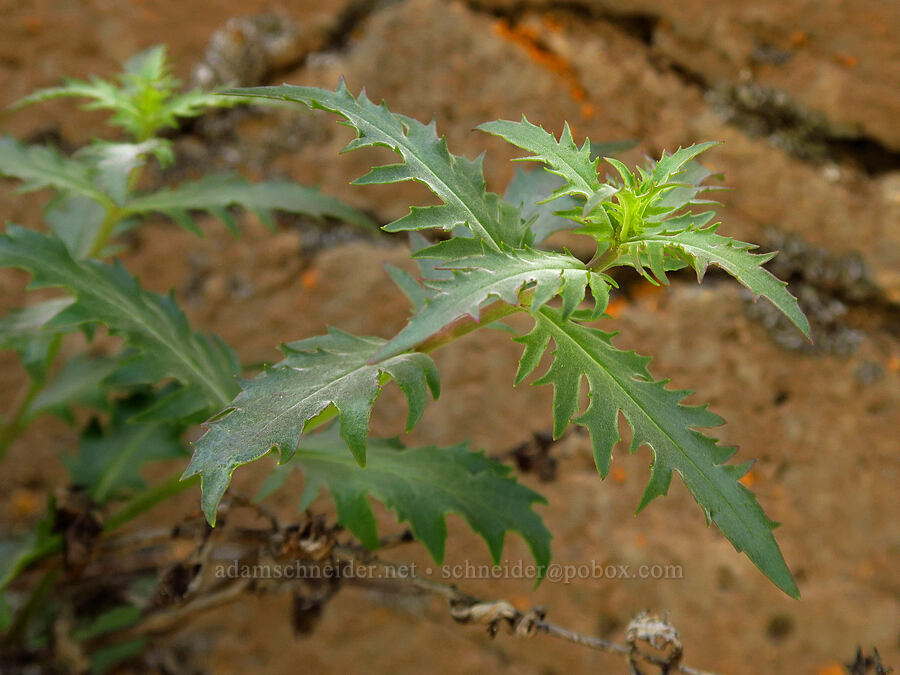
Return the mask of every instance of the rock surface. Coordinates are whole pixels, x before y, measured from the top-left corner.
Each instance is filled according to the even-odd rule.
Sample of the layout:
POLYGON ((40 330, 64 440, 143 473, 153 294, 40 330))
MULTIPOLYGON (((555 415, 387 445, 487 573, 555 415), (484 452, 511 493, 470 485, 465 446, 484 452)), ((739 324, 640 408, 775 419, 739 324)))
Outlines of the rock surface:
MULTIPOLYGON (((618 343, 655 356, 653 374, 671 378, 729 421, 717 434, 741 447, 737 460, 759 458, 748 479, 770 516, 784 524, 776 533, 804 595, 799 603, 782 596, 716 532, 706 528, 697 506, 676 478, 669 496, 632 518, 648 472, 649 453, 617 451, 610 479, 599 481, 585 438, 573 433, 553 448, 559 463, 555 482, 524 478, 551 501, 544 510, 558 563, 681 565, 683 578, 664 580, 597 579, 545 584, 533 593, 530 580, 458 581, 467 591, 549 608, 551 621, 620 642, 628 620, 641 609, 667 610, 682 634, 690 666, 726 673, 832 673, 861 646, 878 646, 887 663, 897 665, 899 520, 889 497, 900 480, 896 438, 900 429, 900 186, 898 3, 873 0, 765 3, 640 0, 624 5, 610 1, 481 0, 469 3, 406 0, 365 3, 341 36, 324 38, 270 78, 333 88, 340 74, 395 110, 423 120, 435 117, 453 152, 474 156, 486 149, 487 183, 502 193, 517 150, 471 129, 485 120, 522 115, 557 132, 568 119, 577 134, 597 141, 634 139, 638 146, 622 156, 629 162, 692 142, 720 139, 706 161, 734 190, 721 193, 723 232, 787 250, 782 273, 840 298, 846 309, 840 320, 863 336, 848 355, 785 352, 743 308, 739 289, 716 278, 701 287, 679 281, 663 294, 638 285, 616 303, 618 343), (819 268, 859 260, 847 274, 819 268)), ((211 222, 202 241, 163 222, 139 229, 124 260, 154 291, 175 290, 195 325, 221 334, 247 363, 274 359, 278 342, 319 334, 328 323, 353 332, 388 336, 403 326, 408 308, 381 266, 407 264, 402 238, 364 237, 289 223, 275 236, 244 218, 239 242, 211 222)), ((317 672, 550 673, 625 672, 619 659, 538 636, 524 642, 453 624, 442 604, 348 588, 331 603, 311 640, 293 639, 287 597, 249 598, 234 609, 204 614, 171 639, 211 672, 317 672)), ((8 38, 0 44, 0 88, 4 105, 65 75, 109 74, 133 52, 165 40, 184 79, 203 56, 208 39, 231 18, 279 9, 299 25, 328 34, 352 2, 298 1, 278 9, 265 0, 82 2, 0 0, 8 38)), ((387 221, 432 198, 418 185, 348 187, 378 155, 359 152, 337 157, 349 134, 326 115, 287 110, 261 115, 235 114, 176 142, 187 160, 169 179, 213 168, 238 168, 255 177, 281 175, 316 184, 387 221)), ((519 349, 500 331, 483 331, 436 354, 445 389, 409 442, 457 443, 462 429, 477 447, 500 453, 549 428, 551 395, 547 387, 511 387, 519 349)), ((57 448, 72 447, 76 432, 51 419, 33 428, 12 450, 0 482, 0 524, 18 530, 30 524, 17 503, 65 481, 57 448)), ((3 129, 23 139, 39 133, 69 149, 102 132, 101 117, 58 102, 3 118, 3 129)), ((447 562, 488 562, 484 544, 451 518, 447 562)), ((0 413, 9 410, 26 378, 11 356, 0 353, 0 413)), ((18 198, 3 184, 0 217, 29 225, 39 222, 38 201, 18 198)), ((390 391, 378 404, 372 426, 377 434, 399 434, 405 410, 390 391)), ((4 310, 24 303, 24 274, 0 272, 0 305, 4 310)), ((197 507, 194 493, 158 515, 157 527, 197 507)), ((250 492, 266 474, 262 464, 236 473, 238 487, 250 492)), ((294 512, 297 496, 287 489, 271 505, 286 519, 294 512)), ((413 545, 390 554, 428 568, 430 560, 413 545)), ((590 256, 583 238, 571 236, 556 242, 590 256)), ((522 541, 511 539, 505 557, 524 559, 522 541)), ((388 513, 380 514, 386 532, 396 526, 388 513)))

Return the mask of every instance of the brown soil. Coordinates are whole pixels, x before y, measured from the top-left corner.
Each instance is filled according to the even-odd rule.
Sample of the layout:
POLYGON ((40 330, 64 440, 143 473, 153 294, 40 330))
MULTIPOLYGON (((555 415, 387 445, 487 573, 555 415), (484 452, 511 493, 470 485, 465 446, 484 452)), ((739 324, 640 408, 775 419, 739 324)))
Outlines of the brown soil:
MULTIPOLYGON (((741 445, 736 461, 756 458, 751 486, 769 515, 782 523, 776 534, 804 597, 799 603, 781 594, 712 528, 677 479, 668 497, 632 517, 647 477, 648 451, 617 454, 611 479, 599 481, 585 438, 573 433, 554 448, 560 467, 553 483, 522 477, 550 500, 541 511, 554 535, 554 556, 562 564, 681 564, 684 578, 673 580, 582 580, 531 587, 529 580, 460 581, 471 593, 548 607, 551 621, 621 642, 627 621, 640 610, 668 611, 686 646, 685 662, 722 673, 831 673, 860 646, 878 647, 888 664, 900 664, 900 585, 895 578, 900 545, 896 498, 900 428, 900 351, 896 304, 900 299, 900 174, 898 170, 898 4, 857 0, 808 8, 808 3, 641 3, 625 16, 611 3, 521 3, 408 0, 381 4, 330 45, 273 80, 333 87, 339 74, 407 115, 437 120, 453 151, 473 156, 486 148, 488 184, 502 190, 513 151, 471 129, 482 121, 522 115, 557 131, 568 118, 578 134, 598 140, 637 139, 626 160, 712 137, 726 141, 707 158, 734 189, 723 197, 724 232, 762 242, 774 231, 795 235, 833 255, 857 253, 875 292, 864 304, 849 301, 848 320, 864 337, 852 355, 786 352, 745 311, 738 287, 715 280, 701 287, 679 281, 664 293, 636 292, 617 306, 618 345, 655 355, 653 370, 727 418, 722 441, 741 445), (739 104, 748 84, 760 85, 797 116, 759 131, 739 104), (813 153, 802 143, 828 137, 813 153), (838 153, 835 139, 845 139, 851 151, 838 153)), ((139 229, 124 260, 149 289, 175 289, 195 325, 221 334, 247 363, 274 359, 279 341, 317 335, 329 324, 359 334, 390 335, 404 324, 408 309, 382 264, 407 265, 401 238, 334 236, 286 225, 274 236, 246 217, 240 242, 211 221, 202 240, 161 221, 139 229)), ((338 594, 311 637, 293 637, 287 596, 256 597, 200 616, 169 638, 207 672, 548 673, 625 672, 617 658, 540 637, 524 641, 454 624, 438 601, 394 597, 355 586, 338 594)), ((120 60, 147 46, 166 41, 184 78, 225 19, 274 8, 273 2, 110 1, 0 1, 6 39, 0 45, 2 104, 63 77, 114 73, 120 60)), ((347 135, 326 116, 280 113, 228 118, 225 132, 179 139, 187 173, 233 165, 255 176, 285 174, 347 199, 386 222, 429 198, 416 186, 350 188, 347 181, 363 173, 374 155, 336 155, 347 135)), ((500 331, 485 331, 437 353, 444 392, 408 441, 450 445, 468 437, 475 446, 499 453, 550 427, 551 392, 545 387, 511 389, 519 349, 500 331)), ((0 524, 14 530, 26 528, 41 494, 65 481, 57 456, 74 442, 76 432, 54 419, 43 419, 13 447, 0 477, 0 524)), ((7 116, 2 129, 21 138, 54 130, 68 146, 102 133, 101 118, 63 102, 7 116)), ((452 517, 446 563, 487 562, 485 546, 452 517)), ((26 377, 12 356, 0 353, 0 412, 9 410, 26 377)), ((35 225, 40 206, 1 184, 3 219, 35 225)), ((286 9, 302 26, 327 25, 343 5, 302 1, 286 9)), ((405 408, 392 393, 375 406, 374 433, 400 433, 405 408)), ((23 304, 25 275, 3 270, 0 283, 2 309, 23 304)), ((143 521, 162 525, 197 506, 192 493, 143 521)), ((266 466, 238 471, 235 487, 250 493, 264 477, 266 466)), ((299 495, 284 490, 272 507, 288 519, 299 495)), ((426 554, 413 545, 391 555, 428 566, 426 554)), ((525 558, 522 541, 511 539, 504 557, 525 558)), ((574 237, 560 242, 584 253, 584 243, 574 237)))

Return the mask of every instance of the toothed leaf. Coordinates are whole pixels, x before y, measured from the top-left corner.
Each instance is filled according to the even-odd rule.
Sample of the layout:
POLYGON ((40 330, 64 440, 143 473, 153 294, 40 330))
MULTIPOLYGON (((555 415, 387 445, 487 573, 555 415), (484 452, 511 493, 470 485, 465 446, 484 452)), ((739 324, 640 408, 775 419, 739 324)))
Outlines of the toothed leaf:
POLYGON ((535 384, 551 383, 554 387, 554 432, 557 437, 572 421, 589 429, 598 470, 604 477, 609 469, 613 446, 620 440, 617 423, 621 413, 633 429, 631 452, 647 444, 653 452, 651 476, 638 508, 642 509, 654 498, 667 493, 673 470, 678 472, 710 521, 714 522, 738 551, 744 551, 757 567, 783 591, 796 598, 798 591, 771 531, 776 525, 767 517, 751 492, 737 481, 748 467, 723 464, 734 454, 734 448, 723 447, 697 430, 720 425, 723 420, 702 406, 685 406, 680 401, 691 392, 667 390, 664 381, 654 381, 647 370, 648 358, 614 348, 610 340, 613 335, 564 320, 558 310, 546 306, 534 314, 535 325, 530 333, 518 339, 525 347, 517 377, 518 383, 534 369, 551 340, 554 344, 553 361, 548 370, 535 384), (590 392, 589 406, 579 415, 579 393, 583 377, 587 380, 590 392))
MULTIPOLYGON (((442 263, 440 268, 454 271, 453 279, 426 280, 427 285, 437 292, 434 296, 426 299, 423 308, 412 316, 407 326, 374 355, 375 361, 398 354, 418 344, 465 315, 478 320, 483 303, 493 299, 498 299, 513 305, 518 303, 519 293, 527 285, 535 283, 534 297, 530 307, 535 310, 557 295, 563 295, 566 315, 571 314, 584 297, 585 287, 592 275, 579 260, 569 255, 529 249, 500 251, 489 251, 482 254, 442 263)), ((417 252, 442 257, 443 244, 417 252)), ((459 239, 451 239, 446 244, 453 245, 459 239)))
POLYGON ((662 184, 668 182, 670 178, 677 175, 685 170, 685 166, 700 154, 713 147, 720 144, 720 142, 714 141, 696 144, 685 148, 680 148, 674 153, 670 155, 664 151, 661 158, 654 166, 651 175, 653 182, 657 184, 662 184))
POLYGON ((217 338, 191 332, 186 317, 170 296, 162 296, 142 289, 137 281, 118 263, 110 265, 91 260, 75 261, 61 241, 12 224, 0 239, 0 267, 15 267, 27 270, 33 275, 32 288, 63 287, 75 296, 76 301, 58 313, 45 325, 48 330, 68 331, 86 324, 103 323, 113 335, 121 335, 127 343, 142 352, 142 358, 152 364, 158 378, 172 377, 184 384, 201 387, 209 406, 223 406, 232 398, 237 386, 234 377, 238 367, 234 353, 217 338))
POLYGON ((500 563, 506 532, 517 532, 526 541, 538 566, 544 569, 550 560, 550 533, 532 508, 535 503, 545 503, 545 498, 511 478, 509 468, 461 445, 446 448, 428 447, 406 449, 395 440, 370 439, 367 443, 367 465, 363 469, 350 457, 335 427, 303 438, 295 457, 275 471, 300 470, 306 478, 302 503, 309 504, 324 485, 336 503, 339 522, 372 550, 380 545, 369 497, 376 499, 395 511, 400 522, 408 522, 415 538, 422 542, 438 564, 443 564, 447 534, 445 516, 449 513, 458 513, 487 544, 494 562, 500 563))
POLYGON ((397 381, 409 404, 408 428, 412 428, 421 416, 427 400, 427 389, 436 398, 439 393, 438 374, 430 357, 419 353, 399 355, 372 366, 367 363, 384 342, 381 338, 355 336, 332 328, 328 334, 283 345, 285 359, 252 380, 242 382, 242 391, 219 417, 209 424, 205 435, 196 442, 194 457, 184 476, 201 474, 204 512, 212 525, 215 521, 217 506, 226 489, 234 468, 257 460, 276 447, 286 459, 294 453, 306 423, 332 405, 337 409, 342 437, 349 447, 356 462, 365 466, 370 411, 385 381, 382 373, 397 381))
POLYGON ((437 137, 434 121, 427 125, 405 116, 391 113, 386 106, 373 104, 363 92, 357 97, 352 96, 342 79, 336 91, 297 86, 263 87, 228 90, 227 94, 289 100, 338 114, 357 132, 357 138, 350 142, 345 150, 376 146, 388 147, 400 155, 404 163, 377 167, 355 182, 365 184, 413 180, 424 184, 444 203, 438 206, 414 207, 408 215, 386 226, 387 231, 415 230, 437 228, 449 232, 462 225, 492 249, 499 250, 501 243, 516 247, 524 243, 527 231, 517 209, 501 200, 498 194, 486 191, 481 158, 474 161, 449 153, 444 137, 437 137))
POLYGON ((531 152, 534 156, 522 158, 527 161, 539 161, 546 164, 547 170, 562 177, 566 183, 553 193, 556 198, 565 195, 579 195, 586 198, 599 188, 600 184, 597 174, 598 159, 591 157, 591 143, 587 139, 580 148, 575 143, 568 124, 565 125, 559 141, 542 127, 531 124, 524 116, 520 122, 499 120, 479 125, 478 129, 503 138, 510 143, 531 152))
POLYGON ((307 187, 288 181, 272 181, 253 183, 236 174, 209 175, 197 181, 191 181, 147 195, 135 197, 127 202, 124 209, 126 214, 135 215, 156 212, 168 215, 181 225, 196 232, 196 226, 189 211, 207 211, 220 219, 233 230, 237 228, 226 208, 236 206, 255 212, 267 224, 272 224, 271 211, 281 211, 304 214, 319 219, 326 216, 367 228, 376 228, 374 222, 368 217, 337 199, 323 194, 315 188, 307 187))
POLYGON ((30 191, 49 187, 62 191, 79 194, 106 205, 112 201, 95 182, 96 172, 84 163, 67 157, 53 148, 34 145, 26 147, 10 137, 2 137, 0 141, 0 176, 18 179, 24 182, 19 190, 30 191))
POLYGON ((176 93, 181 83, 170 74, 165 47, 160 45, 150 48, 130 58, 125 64, 124 71, 115 82, 94 77, 89 81, 67 78, 62 86, 39 90, 13 104, 17 108, 54 99, 72 97, 89 99, 83 107, 88 110, 107 110, 114 113, 108 122, 123 129, 140 141, 144 141, 163 129, 177 127, 179 119, 199 116, 211 108, 234 106, 244 101, 231 97, 217 96, 211 93, 195 90, 180 94, 176 93))
POLYGON ((755 296, 768 298, 808 339, 810 335, 810 326, 795 297, 787 291, 787 284, 768 272, 762 265, 770 260, 775 254, 755 254, 750 252, 757 246, 717 234, 718 224, 702 226, 710 220, 712 214, 702 214, 694 217, 701 224, 693 223, 688 228, 673 234, 644 234, 637 240, 626 244, 632 252, 646 253, 652 261, 659 258, 665 250, 677 250, 689 257, 700 281, 709 265, 715 265, 723 269, 751 291, 755 296))

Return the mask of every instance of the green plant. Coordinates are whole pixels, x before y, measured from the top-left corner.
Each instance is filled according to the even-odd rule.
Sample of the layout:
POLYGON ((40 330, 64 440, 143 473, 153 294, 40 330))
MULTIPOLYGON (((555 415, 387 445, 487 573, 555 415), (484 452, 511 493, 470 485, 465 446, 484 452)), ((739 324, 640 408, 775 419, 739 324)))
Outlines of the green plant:
MULTIPOLYGON (((106 410, 109 422, 86 429, 79 452, 66 461, 74 480, 98 505, 129 499, 102 522, 107 532, 201 478, 203 511, 212 526, 234 469, 277 451, 281 458, 261 496, 277 490, 290 470, 299 469, 307 480, 300 507, 306 509, 324 485, 336 503, 339 522, 371 549, 380 543, 368 496, 386 503, 440 563, 446 538, 445 513, 458 512, 487 543, 494 561, 500 561, 505 533, 518 532, 528 544, 541 571, 550 560, 550 533, 532 507, 543 498, 514 480, 504 466, 464 447, 404 449, 397 441, 369 439, 370 409, 384 386, 393 379, 409 401, 408 430, 419 421, 429 397, 439 396, 438 373, 428 353, 517 312, 530 315, 532 330, 513 339, 524 347, 515 384, 528 378, 552 343, 552 364, 534 384, 552 384, 554 436, 576 423, 589 431, 599 474, 606 476, 621 414, 632 427, 631 452, 647 444, 653 451, 652 473, 638 510, 667 491, 673 471, 679 473, 708 518, 783 591, 796 598, 798 591, 771 532, 775 525, 739 480, 749 466, 725 464, 735 451, 698 431, 723 422, 704 407, 680 403, 689 392, 669 390, 647 372, 649 359, 613 346, 612 335, 588 325, 604 316, 617 267, 628 266, 654 284, 667 284, 667 272, 692 266, 701 280, 709 264, 718 266, 779 308, 808 336, 809 327, 793 296, 761 266, 773 256, 752 254, 753 246, 718 234, 713 211, 695 212, 710 172, 694 161, 712 142, 681 149, 634 171, 612 157, 604 158, 618 176, 602 178, 597 154, 610 154, 615 146, 577 146, 567 125, 559 139, 525 120, 488 122, 479 128, 526 150, 547 172, 518 172, 504 197, 486 190, 481 163, 451 154, 434 128, 351 94, 342 82, 336 91, 290 86, 233 90, 220 99, 197 93, 177 96, 160 49, 133 59, 119 85, 94 79, 33 95, 26 102, 75 94, 116 112, 110 121, 131 135, 131 142, 96 142, 72 157, 5 139, 0 146, 0 173, 25 181, 25 189, 49 187, 56 192, 45 213, 51 235, 11 225, 0 239, 0 266, 29 270, 33 287, 59 287, 69 295, 16 311, 0 323, 0 344, 18 351, 33 381, 19 408, 2 427, 3 449, 41 411, 64 411, 75 402, 106 410), (357 337, 333 328, 326 335, 281 345, 284 359, 245 381, 234 353, 216 337, 192 331, 174 299, 145 291, 123 266, 98 260, 117 251, 109 242, 151 213, 160 213, 193 230, 192 210, 208 210, 235 230, 228 206, 248 207, 268 223, 270 209, 290 210, 367 224, 366 217, 311 189, 284 182, 253 185, 236 176, 210 177, 145 194, 137 191, 139 171, 151 157, 170 162, 172 143, 155 135, 160 129, 217 104, 260 98, 292 101, 338 114, 357 134, 347 150, 384 145, 400 155, 400 163, 375 167, 354 184, 420 181, 443 202, 419 208, 382 228, 389 232, 409 231, 421 279, 394 268, 389 271, 414 308, 408 325, 392 338, 357 337), (98 323, 122 338, 126 348, 113 358, 71 360, 50 377, 62 336, 80 329, 90 336, 98 323), (183 480, 144 487, 137 470, 145 461, 182 456, 184 432, 208 418, 183 480), (549 233, 568 228, 596 240, 596 254, 587 264, 569 253, 540 249, 549 233), (588 383, 589 405, 578 409, 582 380, 588 383), (418 233, 427 230, 445 233, 432 243, 418 233)), ((62 535, 46 522, 8 556, 0 574, 3 587, 28 565, 62 548, 62 535)))
MULTIPOLYGON (((719 235, 713 212, 694 213, 708 171, 691 160, 715 144, 707 143, 681 149, 634 173, 615 158, 606 158, 619 177, 602 181, 588 141, 577 147, 567 126, 559 140, 526 120, 489 122, 480 128, 532 153, 524 159, 540 162, 560 180, 552 189, 527 201, 545 205, 530 221, 523 218, 519 207, 486 190, 480 161, 452 155, 434 129, 350 93, 342 82, 336 91, 289 86, 232 90, 228 94, 290 100, 338 114, 358 134, 346 150, 382 145, 401 155, 401 163, 375 167, 353 183, 360 185, 414 180, 427 185, 443 205, 411 208, 410 214, 384 227, 388 232, 438 230, 452 233, 448 239, 417 249, 412 256, 422 263, 422 281, 393 272, 415 308, 408 325, 389 341, 335 334, 284 346, 286 359, 242 386, 242 392, 199 440, 187 476, 202 474, 204 511, 211 522, 234 469, 278 449, 284 463, 303 451, 303 434, 337 415, 343 440, 360 466, 365 466, 369 411, 381 385, 394 378, 410 400, 409 428, 416 422, 426 401, 425 378, 436 395, 428 352, 515 312, 527 312, 535 321, 530 333, 514 338, 524 346, 515 383, 521 383, 535 368, 551 341, 555 346, 551 368, 534 384, 554 384, 554 436, 558 436, 573 422, 589 429, 599 474, 607 475, 613 446, 618 442, 617 419, 622 413, 633 429, 631 452, 647 444, 655 453, 651 477, 638 509, 667 492, 673 470, 680 474, 709 519, 781 589, 795 598, 799 593, 771 532, 775 524, 767 518, 751 493, 738 480, 750 466, 724 464, 736 452, 697 431, 723 423, 703 406, 686 406, 680 402, 689 392, 668 390, 647 372, 648 359, 612 346, 612 335, 585 325, 603 316, 614 281, 606 272, 617 266, 630 266, 653 283, 667 283, 666 272, 692 265, 701 280, 709 264, 718 265, 759 296, 767 297, 808 336, 809 325, 787 287, 761 267, 772 255, 751 254, 752 245, 719 235), (569 254, 536 249, 542 236, 564 224, 534 226, 544 218, 565 218, 576 231, 596 239, 597 253, 587 264, 569 254), (588 381, 591 402, 583 412, 577 409, 582 378, 588 381), (579 308, 589 290, 594 307, 579 308), (564 208, 554 211, 548 204, 564 198, 564 208)), ((547 541, 527 537, 539 565, 547 563, 547 541)), ((362 528, 348 508, 341 521, 354 532, 362 528)), ((413 525, 413 532, 428 544, 428 536, 413 525)))
MULTIPOLYGON (((174 298, 146 291, 120 263, 101 262, 124 249, 122 236, 153 216, 163 216, 200 235, 193 214, 206 210, 238 235, 233 209, 247 209, 274 229, 273 211, 296 212, 316 219, 331 218, 368 228, 375 226, 367 216, 318 190, 282 180, 253 183, 236 174, 217 174, 158 189, 144 189, 147 167, 155 159, 163 169, 175 160, 172 140, 159 135, 184 119, 243 101, 196 91, 177 93, 179 83, 169 74, 164 47, 156 47, 131 58, 118 80, 67 81, 64 86, 38 92, 19 102, 17 107, 61 97, 89 98, 87 108, 113 111, 108 123, 125 133, 115 140, 95 140, 69 157, 52 147, 26 146, 9 137, 0 138, 0 176, 21 181, 20 192, 49 189, 52 195, 43 211, 47 234, 10 224, 0 239, 0 267, 19 267, 33 274, 32 288, 60 288, 66 294, 33 303, 0 319, 0 348, 16 350, 31 381, 14 411, 0 421, 0 461, 16 438, 39 416, 53 412, 74 423, 73 406, 89 407, 107 420, 94 419, 85 427, 77 453, 63 458, 74 486, 88 493, 95 507, 104 511, 117 503, 121 508, 105 519, 104 531, 112 531, 153 505, 190 485, 174 479, 147 487, 139 474, 146 462, 185 457, 184 431, 226 405, 239 390, 236 378, 242 371, 234 352, 216 336, 192 331, 174 298), (90 340, 99 325, 123 339, 124 347, 115 355, 91 356, 88 350, 60 363, 64 338, 79 331, 90 340)), ((18 540, 1 542, 0 589, 35 561, 64 548, 65 540, 54 524, 56 506, 52 502, 46 518, 34 532, 18 540)), ((4 601, 0 605, 0 626, 9 607, 4 601)))

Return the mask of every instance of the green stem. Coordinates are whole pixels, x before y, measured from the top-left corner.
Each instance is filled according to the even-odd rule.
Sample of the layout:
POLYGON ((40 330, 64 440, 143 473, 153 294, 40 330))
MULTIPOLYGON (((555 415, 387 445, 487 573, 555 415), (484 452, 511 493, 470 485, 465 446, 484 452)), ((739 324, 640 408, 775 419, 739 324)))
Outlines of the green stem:
POLYGON ((620 255, 620 251, 616 242, 610 242, 608 248, 601 253, 598 252, 587 265, 588 269, 594 272, 602 272, 611 267, 618 259, 620 255))
POLYGON ((521 293, 519 299, 519 305, 512 305, 499 301, 489 306, 480 313, 480 317, 477 321, 468 316, 458 320, 440 332, 425 340, 416 347, 416 351, 424 353, 430 353, 476 330, 512 314, 523 310, 523 305, 528 304, 534 293, 533 289, 521 293))
POLYGON ((18 612, 14 622, 4 638, 7 644, 21 644, 25 636, 29 621, 40 603, 51 591, 59 575, 59 569, 54 569, 46 572, 31 593, 27 602, 18 612))
POLYGON ((42 369, 43 373, 41 377, 35 377, 30 383, 15 412, 9 421, 0 428, 0 461, 2 461, 11 445, 26 428, 31 419, 30 408, 35 399, 39 395, 46 385, 47 379, 46 373, 50 368, 58 353, 62 340, 62 334, 57 334, 51 339, 42 369))
POLYGON ((116 206, 112 205, 107 207, 106 213, 89 251, 89 257, 98 257, 108 242, 115 227, 121 219, 122 215, 122 211, 116 206))

